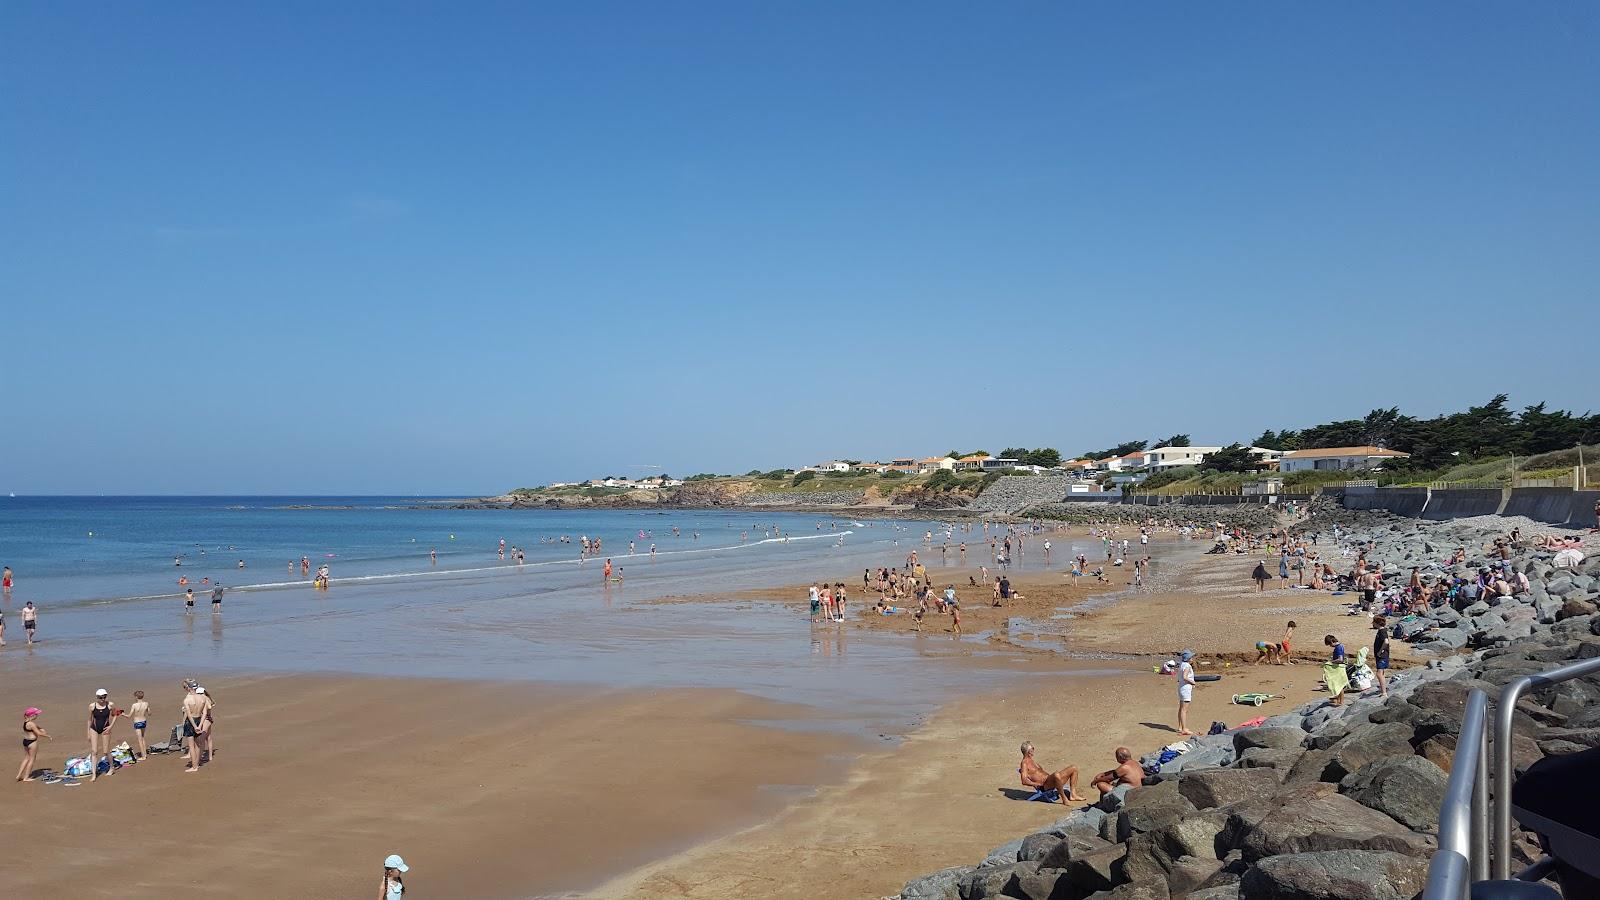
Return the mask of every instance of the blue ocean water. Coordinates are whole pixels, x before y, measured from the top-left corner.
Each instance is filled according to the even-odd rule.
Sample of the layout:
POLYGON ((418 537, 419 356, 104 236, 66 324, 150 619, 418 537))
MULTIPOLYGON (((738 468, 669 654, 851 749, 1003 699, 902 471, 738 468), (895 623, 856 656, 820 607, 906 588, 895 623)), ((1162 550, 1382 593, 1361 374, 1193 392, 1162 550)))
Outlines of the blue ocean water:
MULTIPOLYGON (((906 553, 945 527, 934 521, 863 521, 778 512, 593 510, 458 510, 422 497, 29 497, 0 499, 0 562, 15 572, 15 588, 0 604, 14 630, 16 609, 30 599, 40 608, 39 645, 19 653, 17 629, 0 658, 0 672, 32 661, 172 664, 197 672, 224 670, 342 672, 383 675, 532 680, 626 686, 730 686, 762 696, 824 705, 859 722, 914 716, 950 693, 985 687, 1016 671, 1015 660, 988 647, 982 635, 872 634, 846 625, 812 624, 795 595, 792 605, 743 601, 660 602, 667 598, 775 589, 823 578, 847 582, 858 615, 874 600, 858 592, 863 569, 903 564, 906 553), (601 559, 579 560, 579 535, 600 538, 622 581, 604 581, 601 559), (332 587, 316 591, 299 569, 300 558, 331 567, 332 587), (214 616, 207 599, 213 582, 227 586, 222 611, 214 616), (180 577, 196 590, 197 610, 185 613, 180 577), (525 550, 525 565, 510 560, 511 546, 525 550), (914 674, 918 691, 909 699, 903 687, 914 674)), ((978 538, 968 535, 973 565, 988 557, 978 538)), ((938 578, 938 552, 922 551, 938 578)))
POLYGON ((307 581, 298 563, 305 556, 314 568, 327 563, 334 578, 504 568, 499 545, 522 548, 529 564, 578 561, 580 535, 603 539, 605 555, 626 567, 632 541, 634 560, 646 558, 653 543, 660 554, 715 550, 768 539, 773 525, 795 538, 812 538, 850 528, 849 521, 781 513, 662 512, 626 510, 452 510, 446 498, 384 497, 71 497, 0 498, 0 562, 17 572, 17 597, 38 603, 174 595, 181 592, 180 577, 197 589, 205 578, 233 589, 307 581), (565 534, 572 543, 555 542, 565 534))

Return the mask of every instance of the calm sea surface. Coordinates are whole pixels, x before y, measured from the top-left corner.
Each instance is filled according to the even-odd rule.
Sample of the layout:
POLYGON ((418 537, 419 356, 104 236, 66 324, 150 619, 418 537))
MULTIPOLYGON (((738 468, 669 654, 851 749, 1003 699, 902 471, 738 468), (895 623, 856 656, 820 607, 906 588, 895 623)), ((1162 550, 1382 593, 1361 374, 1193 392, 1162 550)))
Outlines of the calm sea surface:
MULTIPOLYGON (((849 626, 812 625, 803 611, 770 603, 653 603, 661 597, 743 591, 829 578, 845 579, 858 615, 871 603, 859 590, 863 568, 899 565, 929 530, 940 543, 944 526, 936 522, 853 520, 774 512, 576 510, 452 510, 419 498, 375 497, 0 497, 0 562, 15 570, 15 589, 4 603, 10 646, 0 653, 0 673, 19 674, 31 661, 174 664, 199 672, 226 670, 303 671, 592 683, 625 686, 717 686, 821 706, 854 722, 880 725, 913 717, 954 692, 998 684, 1018 669, 987 649, 980 637, 866 635, 849 626), (579 561, 578 536, 599 537, 624 581, 604 583, 601 560, 579 561), (18 608, 30 599, 40 608, 39 646, 23 650, 18 608), (332 588, 316 591, 299 569, 300 557, 331 568, 332 588), (207 578, 227 588, 221 616, 211 615, 207 578), (184 614, 180 577, 196 590, 196 612, 184 614), (510 561, 512 546, 525 550, 525 565, 510 561)), ((973 565, 988 558, 977 536, 967 536, 973 565)), ((1057 565, 1079 551, 1058 540, 1057 565)), ((923 553, 937 573, 938 550, 923 553)))

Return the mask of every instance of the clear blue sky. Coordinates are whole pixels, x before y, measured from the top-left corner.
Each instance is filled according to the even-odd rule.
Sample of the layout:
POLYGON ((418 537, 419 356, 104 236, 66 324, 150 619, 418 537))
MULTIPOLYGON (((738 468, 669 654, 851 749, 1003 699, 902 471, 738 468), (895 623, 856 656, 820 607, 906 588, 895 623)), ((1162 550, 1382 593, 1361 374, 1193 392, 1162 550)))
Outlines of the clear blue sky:
POLYGON ((1600 4, 1517 4, 472 3, 72 4, 12 1, 0 9, 0 489, 21 493, 476 492, 658 464, 675 474, 1020 444, 1073 451, 1178 432, 1217 444, 1395 405, 1425 416, 1510 392, 1513 402, 1595 407, 1600 296, 1600 4))

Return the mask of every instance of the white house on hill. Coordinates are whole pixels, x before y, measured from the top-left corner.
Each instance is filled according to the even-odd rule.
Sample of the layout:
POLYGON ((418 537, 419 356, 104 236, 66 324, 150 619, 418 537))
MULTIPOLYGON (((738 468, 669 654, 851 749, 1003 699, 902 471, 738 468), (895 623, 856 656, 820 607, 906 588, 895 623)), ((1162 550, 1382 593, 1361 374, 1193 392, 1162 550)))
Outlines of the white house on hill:
POLYGON ((1143 455, 1143 462, 1145 467, 1158 470, 1180 466, 1198 466, 1205 455, 1223 449, 1217 446, 1194 446, 1180 447, 1165 446, 1145 451, 1143 455))
POLYGON ((1317 448, 1292 451, 1283 454, 1279 460, 1280 471, 1284 473, 1313 470, 1355 470, 1375 468, 1395 459, 1408 458, 1409 454, 1374 446, 1317 448))

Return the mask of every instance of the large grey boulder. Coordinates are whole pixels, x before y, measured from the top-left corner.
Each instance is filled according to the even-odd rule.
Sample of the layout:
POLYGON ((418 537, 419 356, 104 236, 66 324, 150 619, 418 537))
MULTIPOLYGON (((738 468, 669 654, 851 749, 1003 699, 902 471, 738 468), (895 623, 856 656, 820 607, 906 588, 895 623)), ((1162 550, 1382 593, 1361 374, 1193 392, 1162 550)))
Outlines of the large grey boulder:
POLYGON ((1129 792, 1136 789, 1128 785, 1120 785, 1102 796, 1095 806, 1107 813, 1115 813, 1121 809, 1129 792))
POLYGON ((1209 886, 1190 892, 1187 896, 1187 900, 1238 900, 1240 889, 1239 882, 1230 882, 1224 884, 1209 886))
POLYGON ((1381 760, 1367 765, 1343 779, 1339 789, 1365 806, 1384 813, 1414 830, 1436 829, 1439 823, 1439 810, 1446 790, 1447 776, 1439 766, 1420 756, 1408 756, 1381 760))
POLYGON ((1388 816, 1362 805, 1352 798, 1331 792, 1332 785, 1311 785, 1301 789, 1279 794, 1267 800, 1238 805, 1231 811, 1227 825, 1219 840, 1222 846, 1239 849, 1249 862, 1283 854, 1345 849, 1390 851, 1416 856, 1428 856, 1433 845, 1430 840, 1407 829, 1388 816))
POLYGON ((1169 779, 1158 784, 1141 788, 1127 795, 1124 807, 1117 814, 1118 818, 1116 836, 1118 841, 1127 841, 1132 835, 1153 830, 1194 812, 1196 805, 1180 793, 1180 782, 1169 779))
POLYGON ((1270 727, 1264 726, 1235 730, 1232 734, 1233 746, 1236 753, 1241 754, 1252 748, 1260 748, 1284 750, 1301 748, 1307 735, 1300 728, 1282 727, 1270 727))
POLYGON ((1041 870, 1068 868, 1073 859, 1113 848, 1120 850, 1120 846, 1093 835, 1086 835, 1073 832, 1062 841, 1054 845, 1037 861, 1041 870))
POLYGON ((1196 857, 1183 857, 1173 862, 1166 879, 1169 891, 1173 896, 1186 897, 1218 875, 1223 868, 1223 861, 1214 858, 1196 857))
POLYGON ((1095 900, 1170 900, 1170 893, 1164 881, 1152 881, 1150 882, 1136 882, 1121 885, 1111 890, 1095 896, 1095 900))
POLYGON ((1108 844, 1105 848, 1074 856, 1069 862, 1061 879, 1083 896, 1111 889, 1117 880, 1114 871, 1127 849, 1120 844, 1108 844))
POLYGON ((1280 789, 1280 778, 1274 770, 1262 768, 1202 770, 1184 773, 1177 790, 1198 809, 1209 809, 1267 797, 1280 789))
MULTIPOLYGON (((1164 879, 1171 883, 1181 860, 1190 859, 1213 861, 1219 863, 1201 878, 1202 882, 1221 867, 1216 839, 1228 822, 1228 815, 1221 811, 1196 814, 1149 833, 1136 835, 1126 843, 1126 855, 1114 866, 1115 880, 1139 883, 1164 879)), ((1191 871, 1177 876, 1181 881, 1195 874, 1191 871)), ((1199 881, 1186 886, 1196 887, 1199 881)))
POLYGON ((1107 815, 1105 811, 1093 806, 1088 806, 1079 809, 1057 821, 1047 830, 1064 837, 1074 834, 1098 836, 1101 822, 1107 815))
POLYGON ((1018 838, 1001 845, 989 851, 979 867, 988 867, 999 866, 1017 862, 1022 842, 1022 838, 1018 838))
POLYGON ((1569 597, 1564 599, 1555 615, 1556 621, 1564 621, 1568 619, 1593 615, 1598 611, 1596 605, 1589 600, 1575 597, 1569 597))
POLYGON ((1022 839, 1017 855, 1017 860, 1038 862, 1045 858, 1056 846, 1064 843, 1064 837, 1046 832, 1030 834, 1022 839))
POLYGON ((900 894, 901 900, 959 900, 958 881, 973 872, 972 867, 951 867, 916 879, 906 884, 900 894))
POLYGON ((1331 755, 1328 764, 1321 777, 1327 781, 1337 781, 1372 762, 1394 756, 1414 753, 1411 742, 1415 730, 1410 723, 1382 723, 1358 728, 1328 749, 1331 755))
POLYGON ((1234 761, 1235 751, 1230 747, 1199 747, 1177 757, 1160 766, 1162 775, 1169 775, 1198 768, 1214 768, 1228 765, 1234 761))
POLYGON ((1333 850, 1284 855, 1262 860, 1243 875, 1238 896, 1242 900, 1410 900, 1420 893, 1426 882, 1427 860, 1391 852, 1352 850, 1333 850))
POLYGON ((1032 874, 1038 870, 1037 864, 1030 862, 1017 862, 1004 865, 981 867, 957 880, 958 900, 986 900, 1005 896, 1019 874, 1032 874))
POLYGON ((1285 776, 1307 751, 1300 749, 1272 749, 1255 747, 1247 750, 1241 755, 1235 764, 1235 768, 1267 768, 1276 770, 1285 776))
POLYGON ((1538 621, 1542 624, 1554 624, 1560 614, 1563 607, 1563 600, 1546 596, 1542 598, 1536 598, 1534 602, 1534 608, 1538 621))
POLYGON ((1041 869, 1030 873, 1020 871, 1006 890, 1006 896, 1026 900, 1064 900, 1069 897, 1081 896, 1068 885, 1061 883, 1066 873, 1059 869, 1050 870, 1041 869))

